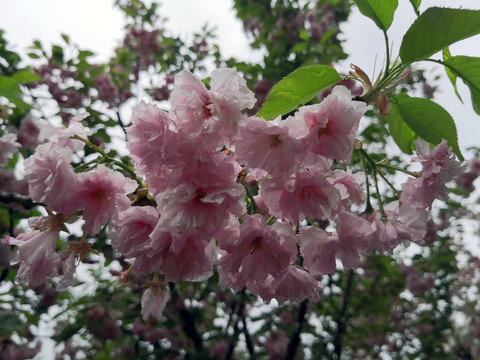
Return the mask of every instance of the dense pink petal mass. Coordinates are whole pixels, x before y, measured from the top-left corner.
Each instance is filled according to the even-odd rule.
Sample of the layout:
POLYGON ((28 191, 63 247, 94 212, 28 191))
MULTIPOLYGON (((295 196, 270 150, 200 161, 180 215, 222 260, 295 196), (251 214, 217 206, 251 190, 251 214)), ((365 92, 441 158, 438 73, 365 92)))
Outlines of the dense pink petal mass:
POLYGON ((312 276, 319 278, 326 274, 334 272, 336 267, 335 259, 339 249, 339 241, 337 236, 329 234, 323 230, 312 226, 300 228, 300 239, 299 243, 300 247, 300 252, 303 258, 303 265, 305 269, 309 271, 312 276))
POLYGON ((21 265, 16 276, 16 280, 30 285, 30 287, 36 287, 44 284, 52 277, 57 275, 57 263, 60 257, 55 251, 56 241, 59 235, 63 222, 63 215, 50 215, 45 217, 30 218, 30 226, 38 228, 42 231, 35 230, 29 233, 22 233, 15 238, 9 237, 2 238, 2 242, 18 246, 16 262, 21 265))
POLYGON ((304 123, 308 130, 308 134, 305 139, 307 149, 314 153, 346 163, 350 162, 353 150, 353 144, 358 128, 360 119, 366 110, 366 104, 362 102, 353 101, 350 91, 346 88, 342 86, 336 86, 331 93, 322 103, 318 104, 301 107, 295 116, 300 121, 304 123))
POLYGON ((175 123, 170 119, 169 114, 161 110, 156 105, 149 105, 142 101, 134 109, 132 115, 132 124, 127 130, 127 147, 130 152, 132 158, 135 162, 136 168, 140 175, 145 175, 152 191, 155 194, 164 189, 167 185, 167 180, 171 173, 171 164, 165 159, 178 145, 173 138, 177 137, 175 123))
POLYGON ((271 214, 279 218, 285 219, 296 225, 306 217, 313 219, 327 219, 337 210, 341 200, 341 195, 339 190, 333 186, 327 177, 329 173, 325 173, 321 168, 312 167, 311 169, 300 169, 290 181, 286 183, 280 179, 271 178, 262 180, 260 184, 260 193, 271 214))
POLYGON ((407 180, 402 186, 401 202, 415 209, 424 209, 431 206, 435 198, 443 200, 447 197, 448 191, 446 184, 462 173, 464 170, 456 160, 451 148, 447 147, 447 142, 444 140, 432 149, 430 149, 429 144, 418 138, 415 142, 418 156, 411 160, 422 163, 422 173, 420 178, 407 180))
POLYGON ((33 200, 46 203, 50 209, 67 214, 79 209, 71 209, 70 205, 73 195, 77 189, 78 176, 70 164, 73 153, 72 149, 68 147, 58 148, 52 143, 47 143, 38 146, 36 152, 30 157, 25 160, 24 164, 26 173, 25 178, 29 185, 29 193, 33 200))
POLYGON ((175 87, 171 96, 172 112, 179 127, 189 136, 193 138, 202 135, 203 140, 210 143, 215 143, 220 147, 229 141, 236 131, 238 124, 242 122, 244 118, 240 111, 254 106, 255 102, 254 94, 248 88, 244 79, 232 69, 217 69, 212 72, 211 77, 212 88, 208 90, 196 76, 185 70, 177 74, 175 78, 175 87))
POLYGON ((105 223, 113 216, 116 211, 120 211, 126 209, 129 205, 129 200, 127 195, 135 191, 137 184, 134 180, 126 178, 123 174, 112 170, 108 168, 104 165, 100 163, 94 171, 80 174, 76 189, 74 189, 74 195, 67 206, 67 213, 80 209, 84 210, 82 215, 86 222, 86 227, 88 234, 92 235, 98 233, 105 223))
POLYGON ((235 181, 241 169, 231 156, 227 156, 221 153, 205 153, 182 171, 182 176, 176 180, 176 187, 169 188, 157 195, 156 199, 163 224, 174 227, 199 228, 207 232, 214 232, 228 221, 230 214, 240 216, 245 213, 244 199, 245 193, 244 187, 235 181))
POLYGON ((166 280, 175 282, 182 281, 202 281, 210 277, 213 273, 213 265, 215 261, 215 244, 211 236, 200 231, 191 230, 166 227, 159 224, 150 235, 151 242, 142 248, 142 254, 138 256, 135 263, 135 267, 137 271, 144 273, 158 272, 164 276, 166 280))
POLYGON ((290 265, 287 270, 283 274, 277 281, 277 285, 273 295, 280 305, 287 301, 299 303, 308 298, 311 302, 315 303, 320 300, 319 292, 320 288, 318 281, 312 277, 309 273, 295 265, 290 265))
POLYGON ((112 217, 109 227, 109 237, 112 241, 112 245, 127 258, 132 258, 140 255, 146 244, 150 242, 149 236, 157 224, 159 215, 155 208, 148 206, 143 207, 130 207, 124 211, 119 212, 116 216, 112 217))
POLYGON ((221 283, 238 291, 246 286, 251 287, 264 281, 270 276, 275 277, 288 268, 288 265, 294 261, 297 253, 296 242, 292 228, 284 224, 275 224, 271 226, 267 226, 264 218, 258 214, 243 217, 243 222, 240 226, 240 233, 239 238, 226 242, 221 242, 220 247, 227 252, 219 259, 219 274, 221 283))
POLYGON ((337 230, 339 241, 340 258, 345 269, 356 268, 358 265, 360 254, 364 254, 369 247, 372 240, 372 235, 374 232, 372 225, 369 221, 365 219, 348 212, 342 211, 337 218, 337 230))
POLYGON ((305 153, 301 147, 299 141, 294 138, 291 133, 292 131, 289 126, 293 120, 284 121, 279 118, 272 121, 266 121, 260 118, 250 117, 244 125, 240 127, 238 134, 232 141, 234 148, 236 158, 243 164, 249 167, 262 169, 273 175, 278 174, 283 179, 294 173, 305 156, 305 153))

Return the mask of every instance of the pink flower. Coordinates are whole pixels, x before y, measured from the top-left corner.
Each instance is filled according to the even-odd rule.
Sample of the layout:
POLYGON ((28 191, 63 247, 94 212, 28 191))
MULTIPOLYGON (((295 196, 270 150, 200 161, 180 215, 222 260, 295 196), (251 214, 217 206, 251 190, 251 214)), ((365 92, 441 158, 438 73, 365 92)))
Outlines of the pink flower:
POLYGON ((427 229, 428 213, 423 209, 415 209, 396 201, 388 204, 384 208, 386 218, 382 218, 378 211, 373 212, 368 219, 372 222, 374 232, 370 246, 371 249, 376 249, 380 252, 391 252, 398 244, 403 243, 407 246, 412 241, 423 244, 427 229))
POLYGON ((175 87, 171 95, 172 112, 178 124, 186 134, 194 138, 200 135, 208 142, 215 143, 220 146, 229 141, 236 131, 239 122, 243 121, 242 110, 253 107, 255 103, 254 95, 246 86, 246 82, 232 69, 217 69, 211 73, 211 88, 209 92, 198 78, 186 70, 177 74, 175 78, 175 87))
POLYGON ((245 211, 244 201, 245 189, 239 184, 235 180, 240 171, 240 167, 231 156, 227 156, 221 153, 205 154, 183 170, 183 176, 175 180, 178 185, 174 188, 169 188, 165 191, 157 195, 156 199, 161 217, 160 221, 164 224, 172 227, 199 228, 206 232, 213 232, 225 224, 231 214, 241 216, 245 211))
POLYGON ((67 213, 82 209, 84 210, 82 215, 86 222, 86 227, 88 234, 93 235, 99 232, 103 225, 118 211, 125 210, 129 205, 129 200, 127 195, 135 191, 137 187, 137 183, 133 180, 127 178, 122 174, 108 168, 104 165, 100 163, 94 171, 79 174, 77 186, 67 207, 67 213))
POLYGON ((57 127, 47 124, 41 128, 39 138, 42 141, 48 140, 46 141, 53 143, 59 148, 68 147, 75 151, 83 149, 85 144, 78 140, 71 138, 76 135, 85 139, 92 134, 92 130, 82 125, 81 121, 89 116, 89 113, 84 113, 74 116, 70 121, 68 127, 57 127))
POLYGON ((4 167, 7 163, 9 158, 19 149, 21 145, 15 140, 17 140, 17 136, 15 134, 11 133, 7 133, 0 137, 0 166, 4 167))
POLYGON ((286 183, 278 179, 273 178, 269 179, 263 179, 260 184, 260 194, 263 200, 269 209, 271 214, 279 218, 285 219, 294 224, 298 223, 306 217, 313 219, 327 219, 337 210, 341 200, 341 195, 338 189, 330 183, 327 177, 329 174, 320 167, 313 167, 308 169, 301 169, 286 183))
POLYGON ((210 235, 197 231, 185 231, 173 228, 168 228, 159 224, 150 235, 150 244, 138 250, 140 255, 136 258, 135 267, 136 271, 144 273, 158 272, 164 275, 166 281, 202 281, 208 279, 213 273, 213 265, 215 261, 215 243, 210 235))
POLYGON ((65 290, 74 283, 74 276, 76 269, 76 257, 74 253, 72 253, 65 259, 59 259, 61 264, 63 277, 56 286, 56 290, 60 292, 65 290))
POLYGON ((319 278, 326 274, 334 272, 336 267, 335 258, 339 250, 339 241, 337 236, 332 236, 323 230, 312 226, 300 228, 300 239, 299 243, 300 247, 300 252, 303 258, 303 267, 310 272, 310 274, 318 279, 319 278))
POLYGON ((245 286, 251 287, 253 285, 262 283, 270 276, 275 277, 287 269, 288 265, 294 261, 297 253, 295 236, 292 229, 289 225, 276 223, 271 226, 267 226, 264 218, 258 214, 250 216, 244 216, 242 224, 240 226, 240 233, 239 238, 235 238, 220 242, 220 248, 226 252, 219 260, 219 269, 220 283, 226 286, 230 286, 237 291, 241 290, 245 286))
POLYGON ((299 143, 292 135, 295 129, 293 126, 294 119, 281 120, 280 117, 272 121, 266 121, 260 118, 250 117, 244 125, 240 127, 238 135, 232 140, 236 157, 239 161, 252 168, 260 168, 266 171, 272 175, 278 174, 284 179, 294 173, 305 156, 299 143))
POLYGON ((371 223, 365 219, 348 212, 342 211, 338 216, 337 221, 337 231, 339 240, 340 258, 345 269, 349 269, 356 268, 358 265, 360 254, 364 254, 369 247, 374 230, 371 223))
POLYGON ((163 312, 170 297, 167 287, 166 283, 154 280, 150 283, 150 287, 144 291, 141 301, 141 305, 142 309, 141 312, 143 320, 147 321, 150 316, 160 320, 163 312))
POLYGON ((280 274, 274 277, 270 275, 264 283, 255 283, 251 285, 252 292, 259 295, 265 302, 269 303, 273 297, 276 299, 280 305, 287 301, 298 303, 308 298, 311 302, 318 302, 320 287, 318 281, 311 276, 308 272, 292 264, 280 274))
POLYGON ((342 86, 336 86, 328 97, 320 104, 305 106, 301 107, 295 116, 296 119, 303 122, 308 129, 308 134, 305 139, 307 149, 314 153, 346 163, 350 162, 353 150, 353 143, 358 129, 360 118, 366 110, 366 104, 362 102, 352 101, 350 91, 346 88, 342 86))
POLYGON ((113 247, 121 253, 127 258, 132 258, 140 255, 143 249, 150 241, 149 236, 157 224, 159 215, 155 208, 149 206, 141 207, 136 207, 132 206, 112 217, 109 227, 108 235, 112 242, 113 247))
MULTIPOLYGON (((132 157, 135 162, 138 173, 146 176, 151 189, 155 194, 165 189, 168 184, 167 179, 171 176, 171 171, 167 162, 166 157, 176 150, 181 145, 173 142, 173 138, 176 137, 176 126, 167 113, 161 110, 156 105, 149 105, 142 101, 134 109, 132 113, 132 125, 127 130, 127 147, 132 157)), ((178 161, 173 162, 178 165, 178 161)))
POLYGON ((29 114, 23 118, 22 117, 21 123, 18 134, 18 142, 25 148, 32 151, 35 149, 38 144, 39 140, 40 129, 37 123, 38 119, 36 119, 33 115, 29 114))
POLYGON ((9 237, 3 237, 2 242, 12 245, 18 245, 16 261, 20 266, 16 278, 17 281, 27 284, 31 287, 37 287, 46 283, 50 277, 57 276, 57 263, 59 259, 59 255, 55 252, 56 241, 59 235, 63 222, 63 215, 51 215, 46 217, 30 218, 30 225, 41 229, 41 231, 36 230, 29 233, 21 234, 15 238, 9 237))
POLYGON ((435 198, 443 200, 447 197, 448 193, 446 183, 452 180, 464 171, 461 167, 459 162, 455 160, 452 150, 447 146, 447 142, 444 140, 432 149, 430 149, 429 144, 418 138, 415 142, 417 152, 419 156, 411 161, 421 162, 423 168, 421 177, 416 179, 410 179, 402 185, 402 193, 400 201, 410 207, 418 209, 424 209, 431 206, 435 198))
POLYGON ((73 194, 77 189, 78 176, 70 164, 73 153, 72 149, 68 147, 61 148, 57 147, 52 143, 48 143, 38 146, 34 155, 26 159, 24 163, 26 173, 25 178, 29 185, 29 193, 33 200, 46 203, 50 209, 67 214, 70 213, 70 204, 73 194))
POLYGON ((341 195, 341 205, 346 208, 348 208, 351 202, 358 204, 362 203, 366 199, 366 195, 361 185, 365 179, 365 175, 361 172, 353 174, 340 170, 334 170, 329 178, 329 180, 336 189, 338 189, 341 195))

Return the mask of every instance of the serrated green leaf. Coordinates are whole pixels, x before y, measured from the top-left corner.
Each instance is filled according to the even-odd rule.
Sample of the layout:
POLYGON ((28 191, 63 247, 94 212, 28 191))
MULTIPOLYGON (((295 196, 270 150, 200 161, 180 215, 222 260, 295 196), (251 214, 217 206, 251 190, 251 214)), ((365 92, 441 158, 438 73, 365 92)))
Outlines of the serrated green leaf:
POLYGON ((437 52, 458 41, 462 40, 480 33, 480 11, 461 9, 455 9, 432 7, 421 14, 407 31, 403 38, 400 48, 400 57, 405 64, 428 58, 437 52))
POLYGON ((414 149, 413 142, 417 136, 413 130, 404 122, 397 109, 397 105, 393 103, 392 105, 392 109, 388 115, 387 120, 389 128, 390 133, 396 143, 403 152, 407 154, 412 154, 412 150, 414 149))
POLYGON ((474 109, 476 113, 480 115, 480 58, 476 57, 460 56, 454 56, 456 57, 451 57, 445 60, 444 63, 446 67, 453 75, 462 79, 465 84, 469 87, 471 94, 472 104, 474 109))
POLYGON ((271 120, 280 115, 284 115, 295 110, 301 105, 305 104, 316 96, 320 92, 336 84, 341 79, 336 70, 326 65, 314 65, 300 68, 294 71, 275 85, 267 97, 262 107, 257 116, 265 118, 267 120, 271 120))
POLYGON ((2 96, 9 100, 12 103, 16 105, 16 107, 22 110, 27 110, 30 106, 24 102, 22 96, 23 94, 19 83, 12 79, 4 76, 0 76, 0 96, 2 96))
POLYGON ((28 69, 23 69, 12 75, 11 79, 17 82, 22 84, 24 83, 35 82, 39 82, 44 80, 43 78, 37 75, 27 68, 28 69))
POLYGON ((361 13, 366 16, 373 20, 378 27, 383 31, 387 31, 391 25, 393 21, 395 11, 398 6, 398 0, 354 0, 361 13))
MULTIPOLYGON (((463 101, 458 91, 456 80, 457 80, 457 76, 451 71, 449 67, 445 66, 445 69, 447 76, 452 84, 454 88, 455 93, 461 102, 463 103, 463 101)), ((450 51, 448 47, 447 47, 443 49, 443 60, 446 61, 451 58, 451 54, 450 51)))
POLYGON ((392 103, 394 103, 399 114, 405 123, 420 137, 424 140, 432 144, 437 145, 444 139, 448 141, 448 145, 452 148, 455 153, 460 160, 464 160, 458 145, 457 130, 453 119, 449 113, 440 105, 430 100, 422 98, 414 98, 404 94, 399 94, 392 99, 392 103))

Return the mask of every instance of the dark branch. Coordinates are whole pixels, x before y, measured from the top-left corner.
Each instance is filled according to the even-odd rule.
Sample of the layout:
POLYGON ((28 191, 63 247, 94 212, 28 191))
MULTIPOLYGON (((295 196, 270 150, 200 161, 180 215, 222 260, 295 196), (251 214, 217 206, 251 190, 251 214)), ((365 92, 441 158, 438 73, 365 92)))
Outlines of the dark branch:
POLYGON ((335 358, 340 359, 342 348, 341 339, 346 328, 346 318, 345 316, 351 289, 353 281, 353 277, 354 273, 351 269, 348 274, 347 283, 341 307, 339 311, 338 317, 336 322, 337 324, 337 331, 333 340, 334 348, 334 352, 337 357, 335 358))
POLYGON ((120 111, 117 111, 117 116, 118 122, 124 133, 126 134, 126 129, 120 114, 120 111))
POLYGON ((234 333, 231 339, 228 351, 226 355, 225 360, 231 360, 233 355, 237 340, 240 332, 238 324, 239 324, 240 318, 242 313, 243 313, 244 304, 245 303, 241 302, 238 307, 238 309, 236 319, 233 326, 234 333))
POLYGON ((251 360, 253 360, 255 359, 254 348, 250 335, 249 335, 247 326, 246 321, 245 314, 242 313, 241 317, 242 317, 243 332, 245 337, 246 344, 250 357, 251 360))
MULTIPOLYGON (((187 309, 176 306, 176 308, 182 320, 182 324, 183 330, 188 337, 193 341, 195 348, 199 351, 203 350, 203 341, 196 328, 194 316, 190 313, 187 309)), ((175 285, 173 283, 169 283, 169 286, 172 297, 173 304, 178 304, 179 296, 175 289, 175 285)))
POLYGON ((289 343, 285 360, 294 360, 298 347, 300 344, 300 337, 305 320, 307 309, 308 299, 304 299, 306 300, 302 301, 299 307, 299 312, 297 322, 298 320, 298 326, 297 330, 293 335, 289 343))
POLYGON ((27 210, 29 210, 37 206, 42 206, 46 207, 46 204, 39 202, 35 202, 29 197, 15 193, 8 193, 4 191, 0 190, 0 203, 7 204, 7 205, 16 204, 21 205, 27 210))

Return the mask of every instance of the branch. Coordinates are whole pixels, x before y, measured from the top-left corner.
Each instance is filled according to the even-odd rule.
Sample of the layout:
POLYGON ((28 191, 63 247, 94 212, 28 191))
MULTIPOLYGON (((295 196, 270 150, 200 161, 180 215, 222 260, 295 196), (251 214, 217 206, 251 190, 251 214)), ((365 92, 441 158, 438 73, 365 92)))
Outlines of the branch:
MULTIPOLYGON (((176 306, 176 308, 182 320, 182 326, 183 330, 188 337, 193 341, 195 348, 199 351, 203 350, 203 344, 202 339, 198 332, 196 328, 195 322, 195 318, 190 313, 187 309, 176 306)), ((175 289, 175 285, 173 283, 169 283, 169 286, 172 297, 173 304, 177 304, 179 298, 178 294, 175 289)))
POLYGON ((245 337, 246 344, 250 357, 251 360, 253 360, 255 359, 254 348, 251 338, 248 332, 245 315, 242 313, 241 317, 242 317, 243 332, 245 337))
POLYGON ((233 355, 237 339, 240 332, 238 325, 242 311, 243 313, 244 304, 242 301, 239 305, 235 322, 233 326, 234 333, 231 339, 228 351, 226 355, 225 360, 231 360, 233 355))
POLYGON ((124 133, 125 135, 126 133, 126 129, 121 117, 119 109, 116 113, 117 115, 118 122, 124 133))
POLYGON ((305 320, 305 316, 307 311, 307 307, 308 299, 304 299, 306 300, 302 301, 299 307, 298 323, 298 327, 296 333, 292 337, 289 344, 287 351, 287 356, 286 354, 285 360, 294 360, 298 347, 300 343, 300 337, 305 320))
POLYGON ((340 359, 342 349, 341 338, 346 328, 346 322, 345 315, 348 303, 350 293, 353 281, 353 277, 354 273, 351 269, 348 274, 347 284, 346 287, 342 303, 336 323, 337 323, 337 332, 333 340, 334 348, 335 346, 334 352, 337 356, 337 359, 340 359))
POLYGON ((0 203, 9 204, 17 204, 21 205, 27 210, 33 209, 34 207, 38 206, 42 206, 46 207, 47 205, 43 203, 39 202, 34 202, 30 197, 18 194, 19 193, 8 193, 4 191, 0 190, 0 203))

